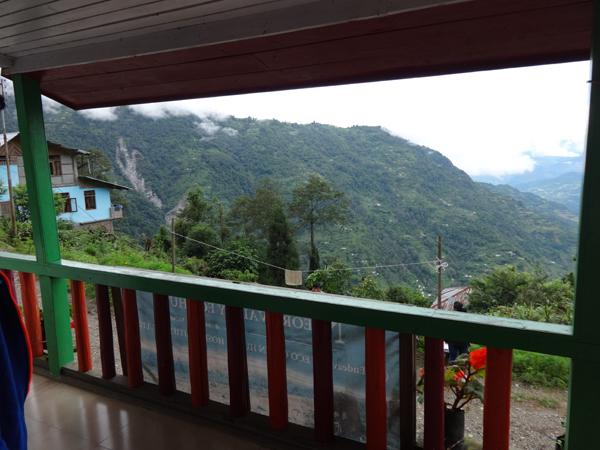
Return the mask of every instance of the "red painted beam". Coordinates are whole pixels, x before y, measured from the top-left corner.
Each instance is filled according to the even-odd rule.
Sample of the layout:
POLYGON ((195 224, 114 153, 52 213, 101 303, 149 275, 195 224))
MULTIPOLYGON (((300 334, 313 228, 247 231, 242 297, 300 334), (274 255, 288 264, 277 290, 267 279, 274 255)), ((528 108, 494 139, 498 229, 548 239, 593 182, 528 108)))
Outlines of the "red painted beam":
POLYGON ((231 306, 225 306, 226 318, 227 342, 228 369, 230 392, 230 416, 236 418, 245 416, 250 410, 250 401, 247 360, 243 308, 231 306))
POLYGON ((484 412, 483 425, 484 429, 483 444, 483 450, 509 450, 511 386, 512 380, 513 350, 488 347, 486 355, 486 376, 484 392, 484 412))
POLYGON ((367 450, 384 450, 387 448, 386 441, 387 425, 386 416, 386 378, 385 355, 385 330, 365 328, 365 355, 366 377, 366 418, 367 450))
POLYGON ((287 381, 285 340, 283 320, 283 314, 266 312, 266 331, 267 353, 268 385, 269 409, 269 417, 271 427, 277 430, 282 430, 288 427, 288 402, 287 381))
POLYGON ((95 286, 99 329, 100 347, 102 370, 102 378, 108 379, 116 376, 115 360, 114 355, 114 349, 110 303, 108 287, 97 283, 95 286))
POLYGON ((111 287, 111 294, 113 302, 118 341, 123 375, 128 376, 127 356, 126 351, 125 333, 123 309, 121 289, 117 287, 111 287))
POLYGON ((37 297, 35 275, 29 273, 19 272, 19 276, 21 288, 21 299, 23 310, 24 321, 28 334, 33 358, 43 354, 43 342, 38 298, 37 297))
POLYGON ((404 450, 413 450, 416 442, 416 404, 415 387, 417 383, 416 376, 416 339, 414 335, 400 334, 399 341, 399 379, 400 402, 400 447, 404 450))
POLYGON ((332 326, 330 321, 312 319, 312 339, 313 361, 314 403, 314 415, 315 437, 316 441, 320 443, 327 443, 332 441, 334 436, 334 408, 333 385, 332 362, 332 326))
POLYGON ((176 386, 174 364, 171 334, 171 324, 169 298, 167 295, 153 294, 153 302, 155 329, 155 338, 157 355, 159 394, 163 396, 170 396, 174 394, 176 390, 176 386))
POLYGON ((85 288, 85 284, 81 281, 71 280, 71 294, 73 310, 77 351, 78 369, 81 372, 86 372, 92 369, 91 349, 90 345, 85 288))
POLYGON ((209 402, 208 364, 207 360, 206 337, 204 302, 191 299, 186 299, 187 319, 187 328, 191 393, 192 405, 197 407, 200 406, 207 406, 209 402))
POLYGON ((443 340, 429 337, 425 337, 425 364, 424 421, 424 450, 444 450, 444 411, 445 407, 444 400, 444 357, 443 340))
POLYGON ((125 339, 129 386, 133 388, 143 384, 143 373, 141 351, 140 333, 139 326, 139 317, 138 313, 136 291, 128 289, 122 289, 123 316, 125 335, 125 339))

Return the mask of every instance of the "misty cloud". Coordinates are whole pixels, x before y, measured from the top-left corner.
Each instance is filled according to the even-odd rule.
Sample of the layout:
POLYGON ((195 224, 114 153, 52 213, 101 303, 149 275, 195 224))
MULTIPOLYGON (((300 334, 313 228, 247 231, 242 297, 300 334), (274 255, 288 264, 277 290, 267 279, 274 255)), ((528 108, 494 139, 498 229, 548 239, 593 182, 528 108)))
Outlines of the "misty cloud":
POLYGON ((106 108, 92 109, 79 111, 77 112, 85 117, 94 120, 110 121, 114 121, 118 118, 115 112, 117 108, 113 107, 108 107, 110 108, 106 108))
POLYGON ((234 136, 238 134, 238 131, 232 128, 228 127, 224 127, 222 130, 224 133, 230 136, 234 136))
POLYGON ((209 120, 208 121, 204 121, 199 123, 197 123, 198 128, 203 132, 209 136, 212 136, 216 134, 221 128, 220 126, 209 120))

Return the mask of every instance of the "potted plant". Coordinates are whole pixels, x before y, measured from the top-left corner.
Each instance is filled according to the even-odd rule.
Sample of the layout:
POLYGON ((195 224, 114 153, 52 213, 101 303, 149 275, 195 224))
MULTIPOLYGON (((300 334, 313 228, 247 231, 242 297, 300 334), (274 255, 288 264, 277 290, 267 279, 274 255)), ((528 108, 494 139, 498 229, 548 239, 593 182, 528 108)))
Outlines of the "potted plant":
MULTIPOLYGON (((480 381, 485 377, 486 347, 460 356, 454 361, 454 365, 446 366, 444 376, 445 388, 453 393, 451 402, 445 402, 445 448, 457 450, 464 448, 464 411, 470 409, 469 403, 477 398, 483 402, 484 396, 484 388, 480 381)), ((425 379, 424 371, 421 371, 421 377, 417 385, 417 390, 420 394, 418 398, 419 403, 423 403, 425 379)))

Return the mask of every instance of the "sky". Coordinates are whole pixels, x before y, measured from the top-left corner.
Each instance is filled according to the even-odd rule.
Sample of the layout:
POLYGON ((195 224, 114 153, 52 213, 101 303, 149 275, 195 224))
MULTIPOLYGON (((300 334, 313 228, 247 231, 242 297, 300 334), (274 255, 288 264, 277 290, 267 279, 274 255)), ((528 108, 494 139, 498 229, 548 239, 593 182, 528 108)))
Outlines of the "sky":
MULTIPOLYGON (((230 115, 241 118, 274 119, 287 122, 304 123, 318 122, 343 127, 358 125, 380 126, 393 134, 441 152, 457 166, 472 176, 488 175, 498 177, 533 170, 536 156, 574 156, 583 152, 587 121, 589 85, 589 62, 565 64, 383 82, 204 99, 132 106, 135 112, 157 118, 170 114, 196 113, 209 127, 213 116, 215 121, 230 115)), ((82 111, 85 116, 101 120, 116 120, 112 108, 82 111)))

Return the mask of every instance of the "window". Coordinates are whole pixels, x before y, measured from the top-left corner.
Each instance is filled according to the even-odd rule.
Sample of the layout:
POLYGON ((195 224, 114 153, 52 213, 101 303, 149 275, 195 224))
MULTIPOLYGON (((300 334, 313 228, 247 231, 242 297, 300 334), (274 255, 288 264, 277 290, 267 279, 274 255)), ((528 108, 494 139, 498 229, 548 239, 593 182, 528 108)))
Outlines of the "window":
POLYGON ((49 156, 50 164, 50 170, 51 176, 58 176, 62 175, 61 167, 60 156, 49 156))
POLYGON ((61 197, 65 200, 65 203, 63 209, 63 213, 66 213, 77 212, 77 203, 76 198, 71 198, 69 197, 69 193, 61 193, 61 197))
POLYGON ((95 191, 93 190, 84 191, 85 206, 86 210, 92 210, 96 209, 96 204, 95 191))
POLYGON ((5 166, 7 165, 6 160, 7 162, 6 156, 0 156, 0 166, 5 166))

